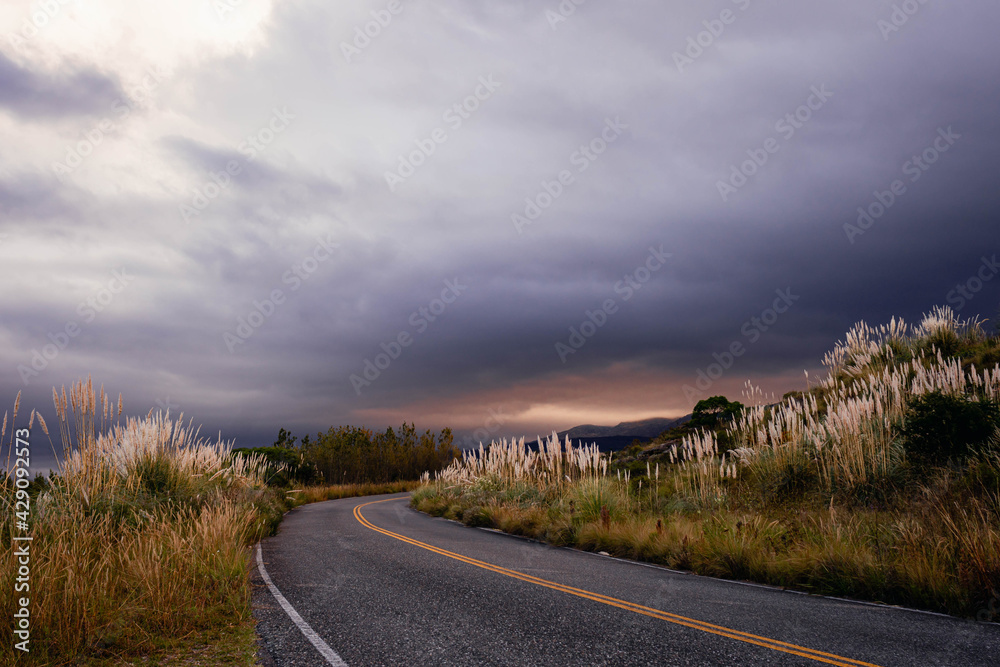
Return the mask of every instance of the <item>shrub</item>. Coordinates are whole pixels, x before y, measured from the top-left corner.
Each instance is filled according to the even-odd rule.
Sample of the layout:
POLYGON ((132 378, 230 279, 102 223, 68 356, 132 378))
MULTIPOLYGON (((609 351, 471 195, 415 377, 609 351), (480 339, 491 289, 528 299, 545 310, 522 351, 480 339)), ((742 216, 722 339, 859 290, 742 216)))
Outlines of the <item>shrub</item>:
POLYGON ((915 397, 908 402, 904 425, 901 430, 903 446, 911 462, 919 467, 930 465, 942 465, 949 461, 960 462, 985 448, 1000 426, 1000 408, 995 401, 987 400, 970 400, 964 397, 937 392, 915 397))
POLYGON ((819 470, 815 462, 804 457, 797 457, 793 459, 780 462, 769 471, 770 475, 761 478, 761 484, 767 497, 780 502, 786 500, 801 498, 806 492, 819 488, 820 484, 819 470))

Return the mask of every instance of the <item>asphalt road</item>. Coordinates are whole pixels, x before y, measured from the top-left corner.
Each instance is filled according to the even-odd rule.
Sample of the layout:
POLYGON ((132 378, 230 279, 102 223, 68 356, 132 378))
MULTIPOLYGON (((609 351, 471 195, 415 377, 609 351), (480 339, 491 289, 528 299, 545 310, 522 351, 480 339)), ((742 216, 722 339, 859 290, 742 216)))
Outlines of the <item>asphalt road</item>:
POLYGON ((261 661, 266 666, 379 665, 947 665, 1000 665, 1000 627, 907 610, 818 597, 692 575, 542 544, 432 518, 409 509, 406 494, 331 501, 299 507, 286 516, 278 534, 259 545, 261 568, 254 568, 253 604, 261 638, 261 661))

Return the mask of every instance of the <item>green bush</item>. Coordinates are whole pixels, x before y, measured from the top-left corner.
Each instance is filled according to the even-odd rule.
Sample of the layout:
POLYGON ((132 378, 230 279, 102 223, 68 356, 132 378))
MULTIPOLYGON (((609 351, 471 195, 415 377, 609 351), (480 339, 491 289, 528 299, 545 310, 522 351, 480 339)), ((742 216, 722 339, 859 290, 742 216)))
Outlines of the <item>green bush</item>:
POLYGON ((697 403, 693 411, 689 426, 693 428, 700 427, 710 429, 715 429, 726 424, 734 419, 743 411, 744 407, 741 402, 731 402, 724 396, 720 395, 701 400, 697 403))
POLYGON ((773 467, 770 471, 770 475, 761 480, 763 489, 767 498, 780 502, 800 498, 808 492, 818 488, 820 481, 819 471, 815 462, 804 457, 800 457, 793 460, 785 462, 773 467))
POLYGON ((970 455, 985 450, 1000 428, 1000 406, 995 402, 988 400, 971 400, 964 397, 935 392, 911 399, 908 403, 905 422, 901 430, 904 449, 911 462, 918 467, 930 465, 943 465, 949 461, 964 462, 970 455))

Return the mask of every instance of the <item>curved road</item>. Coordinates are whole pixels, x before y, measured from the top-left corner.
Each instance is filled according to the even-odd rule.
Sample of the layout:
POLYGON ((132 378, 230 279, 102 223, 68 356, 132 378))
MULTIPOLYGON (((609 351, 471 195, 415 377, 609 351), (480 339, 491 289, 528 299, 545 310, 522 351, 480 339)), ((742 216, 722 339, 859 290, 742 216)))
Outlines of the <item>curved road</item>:
POLYGON ((264 666, 493 665, 993 665, 1000 664, 1000 626, 899 609, 785 592, 776 589, 707 578, 541 544, 430 517, 409 509, 407 494, 338 500, 298 507, 286 516, 277 535, 262 542, 255 557, 253 600, 264 666))

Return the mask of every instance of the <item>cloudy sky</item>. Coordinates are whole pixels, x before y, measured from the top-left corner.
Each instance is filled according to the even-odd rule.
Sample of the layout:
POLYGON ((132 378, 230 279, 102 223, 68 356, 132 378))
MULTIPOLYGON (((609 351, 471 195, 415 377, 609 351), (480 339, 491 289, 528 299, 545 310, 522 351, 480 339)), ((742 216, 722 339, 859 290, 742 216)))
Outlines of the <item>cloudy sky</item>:
POLYGON ((695 400, 721 392, 737 399, 746 379, 778 394, 805 386, 804 369, 818 370, 823 353, 857 320, 915 319, 937 304, 993 319, 1000 306, 997 235, 1000 77, 999 5, 983 0, 772 2, 761 0, 575 2, 366 2, 179 0, 169 7, 130 0, 56 0, 0 4, 0 254, 3 303, 0 321, 0 392, 51 415, 51 388, 91 374, 137 414, 168 407, 243 445, 270 443, 280 426, 301 434, 344 423, 379 427, 413 420, 418 427, 508 435, 690 412, 695 400))

